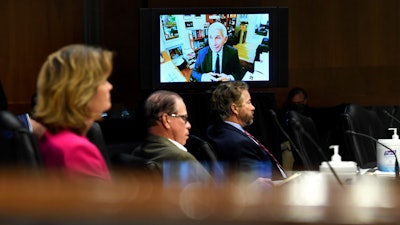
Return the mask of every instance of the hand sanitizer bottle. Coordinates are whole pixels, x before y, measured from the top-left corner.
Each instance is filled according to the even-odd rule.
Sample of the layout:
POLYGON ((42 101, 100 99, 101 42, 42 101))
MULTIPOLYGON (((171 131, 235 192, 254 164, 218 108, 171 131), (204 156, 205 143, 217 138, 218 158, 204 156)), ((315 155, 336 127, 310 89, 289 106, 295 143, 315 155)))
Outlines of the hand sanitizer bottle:
POLYGON ((327 161, 321 163, 320 168, 320 172, 324 174, 332 174, 332 172, 329 167, 329 166, 330 165, 339 177, 343 183, 352 183, 358 174, 358 168, 356 162, 352 161, 342 161, 341 157, 339 154, 339 146, 337 145, 332 145, 328 148, 333 149, 334 153, 331 157, 331 161, 329 161, 329 165, 327 161))
POLYGON ((395 172, 395 163, 396 157, 399 157, 400 144, 400 140, 398 135, 397 132, 397 128, 391 128, 387 129, 393 131, 392 139, 378 139, 378 140, 381 144, 377 143, 376 145, 377 153, 377 162, 378 170, 384 172, 395 172), (391 151, 382 145, 385 145, 392 150, 393 151, 391 151))

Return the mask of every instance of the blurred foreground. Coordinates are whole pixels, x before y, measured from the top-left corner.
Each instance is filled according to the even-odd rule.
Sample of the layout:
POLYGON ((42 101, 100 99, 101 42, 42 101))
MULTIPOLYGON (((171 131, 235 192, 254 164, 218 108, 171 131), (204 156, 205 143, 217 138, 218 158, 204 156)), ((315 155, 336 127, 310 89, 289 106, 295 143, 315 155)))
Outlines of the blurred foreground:
POLYGON ((202 184, 194 182, 183 185, 179 181, 166 184, 160 179, 139 174, 116 172, 113 184, 96 181, 69 181, 56 179, 52 176, 37 173, 21 172, 0 171, 0 224, 189 224, 304 224, 396 224, 400 219, 400 196, 400 183, 392 177, 379 177, 368 175, 357 177, 353 183, 339 186, 332 176, 313 172, 305 172, 295 179, 281 186, 276 186, 268 190, 237 182, 231 182, 202 184))

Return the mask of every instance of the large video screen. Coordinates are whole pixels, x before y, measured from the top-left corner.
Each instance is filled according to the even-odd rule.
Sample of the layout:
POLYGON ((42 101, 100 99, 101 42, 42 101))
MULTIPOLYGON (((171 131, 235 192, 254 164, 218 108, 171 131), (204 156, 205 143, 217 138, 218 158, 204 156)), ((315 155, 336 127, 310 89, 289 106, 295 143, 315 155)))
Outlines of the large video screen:
MULTIPOLYGON (((151 88, 157 88, 171 87, 179 89, 205 87, 209 84, 232 80, 242 80, 247 82, 252 86, 276 87, 287 85, 287 45, 287 12, 282 16, 278 8, 268 8, 202 9, 197 8, 184 10, 176 9, 153 9, 151 15, 143 19, 153 20, 152 35, 151 39, 153 46, 152 62, 155 70, 151 75, 141 73, 145 80, 151 80, 151 88), (156 53, 158 61, 153 61, 156 53)), ((142 23, 143 27, 150 23, 142 23)))
POLYGON ((258 13, 256 14, 186 14, 160 15, 160 83, 177 82, 197 82, 226 80, 269 81, 269 13, 258 13), (223 56, 218 56, 221 60, 214 59, 213 55, 217 55, 220 51, 223 56), (224 26, 213 28, 213 23, 218 23, 224 26), (202 78, 206 74, 211 74, 206 78, 202 78), (210 28, 213 33, 208 33, 210 28), (215 65, 216 61, 221 65, 215 65), (218 66, 219 71, 215 71, 218 66))

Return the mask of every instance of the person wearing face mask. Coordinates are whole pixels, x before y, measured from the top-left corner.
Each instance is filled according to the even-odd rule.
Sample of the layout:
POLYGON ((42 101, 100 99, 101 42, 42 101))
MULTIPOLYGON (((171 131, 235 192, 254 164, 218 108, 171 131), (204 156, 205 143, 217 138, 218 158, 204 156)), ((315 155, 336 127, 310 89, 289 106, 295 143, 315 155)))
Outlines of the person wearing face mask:
MULTIPOLYGON (((290 111, 295 111, 301 114, 310 117, 310 108, 308 105, 308 93, 303 88, 299 87, 294 87, 289 91, 286 102, 281 109, 279 113, 279 118, 280 122, 287 131, 287 113, 290 111)), ((294 162, 291 145, 288 140, 284 137, 282 137, 281 141, 282 159, 283 163, 283 167, 288 170, 292 170, 294 162)))
POLYGON ((293 88, 289 91, 288 96, 287 103, 288 101, 287 109, 286 111, 292 110, 307 116, 309 113, 309 108, 307 104, 307 100, 308 96, 307 92, 302 88, 300 87, 297 87, 293 88))

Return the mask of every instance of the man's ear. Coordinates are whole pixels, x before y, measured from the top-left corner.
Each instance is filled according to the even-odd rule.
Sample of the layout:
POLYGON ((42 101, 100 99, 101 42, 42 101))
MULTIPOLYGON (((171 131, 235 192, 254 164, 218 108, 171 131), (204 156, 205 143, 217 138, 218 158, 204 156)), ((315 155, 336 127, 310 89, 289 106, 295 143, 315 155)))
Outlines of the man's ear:
POLYGON ((165 113, 160 117, 160 121, 165 128, 169 129, 170 127, 170 120, 169 116, 165 113))
POLYGON ((231 110, 233 114, 238 115, 239 113, 239 107, 234 103, 232 103, 230 107, 231 110))
POLYGON ((228 37, 226 37, 228 36, 224 37, 224 44, 228 41, 228 37))

